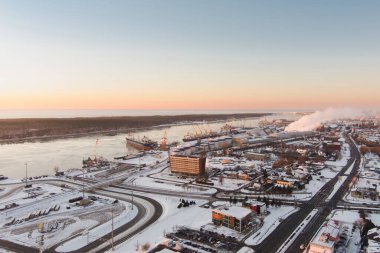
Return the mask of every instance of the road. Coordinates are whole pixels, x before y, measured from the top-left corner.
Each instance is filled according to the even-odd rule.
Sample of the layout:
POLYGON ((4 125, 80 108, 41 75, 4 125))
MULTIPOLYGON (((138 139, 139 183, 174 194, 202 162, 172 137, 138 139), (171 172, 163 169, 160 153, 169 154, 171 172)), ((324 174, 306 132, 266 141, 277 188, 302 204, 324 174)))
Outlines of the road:
POLYGON ((340 188, 329 201, 326 201, 327 198, 334 189, 334 186, 337 182, 340 176, 344 175, 347 169, 354 163, 354 167, 345 182, 350 182, 358 170, 360 163, 360 154, 353 142, 346 136, 346 138, 350 146, 351 153, 351 157, 339 173, 322 187, 315 196, 308 201, 300 205, 300 210, 286 218, 261 244, 253 247, 256 253, 272 252, 276 252, 281 246, 292 234, 296 229, 304 220, 313 209, 318 208, 318 212, 290 246, 286 252, 292 253, 297 252, 302 252, 299 248, 302 243, 306 243, 310 241, 319 228, 323 223, 328 215, 338 202, 343 196, 346 190, 343 186, 340 188))
POLYGON ((346 136, 346 139, 350 145, 351 157, 345 167, 329 182, 322 188, 320 192, 325 194, 319 194, 314 198, 306 204, 308 210, 312 208, 316 207, 320 210, 317 214, 304 229, 302 233, 298 235, 294 241, 289 247, 286 252, 304 252, 300 249, 300 245, 303 244, 307 245, 319 229, 333 209, 335 209, 338 202, 342 199, 348 188, 344 187, 351 182, 352 178, 357 174, 360 164, 361 157, 360 153, 354 144, 351 139, 346 136), (345 173, 352 164, 354 164, 351 173, 347 177, 342 185, 331 198, 332 199, 327 200, 327 197, 331 194, 334 189, 334 186, 337 182, 339 177, 344 175, 345 173))
MULTIPOLYGON (((160 203, 155 200, 139 194, 133 194, 133 203, 138 209, 138 214, 134 219, 114 230, 114 239, 115 245, 125 241, 146 228, 159 219, 163 212, 163 209, 160 203)), ((88 252, 103 252, 111 247, 109 242, 112 234, 111 232, 101 238, 78 250, 72 251, 73 253, 88 252)), ((124 201, 131 202, 131 192, 124 189, 103 189, 97 188, 92 191, 97 194, 118 199, 124 201)), ((30 253, 39 252, 36 248, 29 247, 4 240, 0 240, 0 246, 13 252, 25 253, 26 252, 30 253)), ((81 186, 82 183, 62 180, 40 180, 49 183, 61 184, 64 182, 72 186, 81 186)), ((39 202, 28 204, 19 208, 31 208, 42 204, 39 202)), ((47 249, 43 252, 50 253, 56 253, 56 248, 60 245, 57 245, 51 249, 47 249)), ((60 197, 58 194, 53 197, 60 197)), ((63 194, 68 194, 67 192, 63 194)))

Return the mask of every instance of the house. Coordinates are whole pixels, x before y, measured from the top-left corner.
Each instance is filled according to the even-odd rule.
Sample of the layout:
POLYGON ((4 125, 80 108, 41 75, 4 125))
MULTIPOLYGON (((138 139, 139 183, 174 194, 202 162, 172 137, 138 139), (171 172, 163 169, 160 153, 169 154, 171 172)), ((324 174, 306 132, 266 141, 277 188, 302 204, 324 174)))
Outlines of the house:
POLYGON ((265 203, 260 201, 252 200, 247 200, 243 205, 250 208, 253 212, 259 215, 262 214, 266 214, 267 212, 267 207, 265 203))

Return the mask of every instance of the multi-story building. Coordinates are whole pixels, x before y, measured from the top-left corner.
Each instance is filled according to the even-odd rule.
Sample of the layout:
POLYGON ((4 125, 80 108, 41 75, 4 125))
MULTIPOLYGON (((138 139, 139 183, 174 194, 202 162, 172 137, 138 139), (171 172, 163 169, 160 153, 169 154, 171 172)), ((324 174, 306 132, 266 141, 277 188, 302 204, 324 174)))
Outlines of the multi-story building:
POLYGON ((212 211, 212 221, 215 225, 219 225, 227 227, 237 231, 241 232, 250 227, 252 223, 252 220, 254 216, 254 214, 250 209, 241 207, 233 206, 229 207, 227 207, 215 209, 212 211))
POLYGON ((179 173, 187 175, 192 175, 196 176, 203 175, 205 172, 206 158, 201 156, 191 156, 175 155, 171 155, 170 157, 171 171, 173 173, 179 173))

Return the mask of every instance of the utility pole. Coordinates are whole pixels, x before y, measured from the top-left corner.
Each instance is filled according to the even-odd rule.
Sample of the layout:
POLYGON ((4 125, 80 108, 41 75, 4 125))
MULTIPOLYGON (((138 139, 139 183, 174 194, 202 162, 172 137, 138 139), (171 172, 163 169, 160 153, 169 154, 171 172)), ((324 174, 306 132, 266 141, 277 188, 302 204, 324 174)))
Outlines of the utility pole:
POLYGON ((132 211, 133 209, 134 204, 133 201, 133 183, 135 182, 132 182, 132 211))
POLYGON ((85 195, 84 197, 84 168, 82 171, 82 197, 84 200, 85 195))
POLYGON ((27 163, 25 163, 25 171, 26 175, 25 182, 26 182, 25 187, 27 187, 27 182, 28 178, 27 171, 27 163))
POLYGON ((112 252, 114 249, 114 217, 113 210, 114 212, 113 208, 113 206, 111 210, 112 216, 112 237, 111 241, 112 247, 112 252))

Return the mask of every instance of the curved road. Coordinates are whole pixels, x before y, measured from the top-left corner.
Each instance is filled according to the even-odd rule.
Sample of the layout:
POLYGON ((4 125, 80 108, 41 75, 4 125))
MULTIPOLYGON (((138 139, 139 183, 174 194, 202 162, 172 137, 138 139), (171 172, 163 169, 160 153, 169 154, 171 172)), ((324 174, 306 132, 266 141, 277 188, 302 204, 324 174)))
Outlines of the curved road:
MULTIPOLYGON (((133 194, 133 203, 138 209, 138 213, 134 219, 114 230, 114 245, 116 245, 127 240, 136 234, 140 232, 155 222, 162 215, 163 209, 160 203, 153 199, 144 196, 133 194)), ((99 239, 78 250, 72 251, 73 253, 88 252, 103 252, 106 250, 111 248, 110 241, 112 235, 112 231, 99 239)), ((96 189, 93 191, 97 194, 122 200, 124 201, 131 202, 131 194, 126 192, 107 189, 96 189)), ((40 251, 35 248, 26 246, 0 239, 0 246, 11 251, 23 253, 27 252, 33 253, 40 251)), ((72 185, 81 186, 80 183, 62 180, 39 180, 39 182, 61 183, 64 182, 72 185)), ((56 253, 56 248, 60 245, 57 245, 50 249, 47 249, 43 252, 50 253, 56 253)), ((41 203, 39 202, 26 205, 29 207, 41 203)), ((11 183, 13 186, 18 184, 23 185, 23 183, 11 183)))

